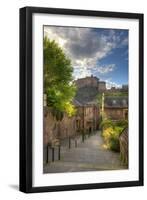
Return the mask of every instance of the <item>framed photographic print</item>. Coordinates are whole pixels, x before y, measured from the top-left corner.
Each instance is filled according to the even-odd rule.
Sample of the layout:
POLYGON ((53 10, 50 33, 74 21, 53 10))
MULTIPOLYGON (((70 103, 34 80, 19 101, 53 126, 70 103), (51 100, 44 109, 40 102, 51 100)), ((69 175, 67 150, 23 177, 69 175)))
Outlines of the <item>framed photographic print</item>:
POLYGON ((20 191, 29 193, 36 192, 45 192, 69 190, 76 190, 106 188, 138 186, 143 185, 143 14, 96 11, 30 7, 20 8, 20 191))

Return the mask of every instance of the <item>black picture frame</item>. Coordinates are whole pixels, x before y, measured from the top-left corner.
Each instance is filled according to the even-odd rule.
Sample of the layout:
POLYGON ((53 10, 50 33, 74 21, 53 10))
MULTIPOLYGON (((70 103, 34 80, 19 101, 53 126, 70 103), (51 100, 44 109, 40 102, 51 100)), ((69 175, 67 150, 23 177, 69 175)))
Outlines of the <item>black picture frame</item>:
POLYGON ((65 191, 72 190, 96 189, 101 188, 129 187, 132 186, 143 186, 143 42, 144 44, 143 35, 143 14, 133 13, 108 12, 102 11, 79 10, 65 9, 52 8, 32 7, 25 7, 20 9, 20 191, 28 193, 41 192, 65 191), (66 15, 81 16, 89 16, 108 17, 115 18, 138 19, 139 21, 139 76, 139 117, 138 115, 139 124, 139 180, 134 181, 118 182, 99 183, 72 185, 57 186, 33 187, 32 184, 32 147, 32 103, 32 93, 33 95, 32 86, 32 17, 34 13, 45 13, 66 15))

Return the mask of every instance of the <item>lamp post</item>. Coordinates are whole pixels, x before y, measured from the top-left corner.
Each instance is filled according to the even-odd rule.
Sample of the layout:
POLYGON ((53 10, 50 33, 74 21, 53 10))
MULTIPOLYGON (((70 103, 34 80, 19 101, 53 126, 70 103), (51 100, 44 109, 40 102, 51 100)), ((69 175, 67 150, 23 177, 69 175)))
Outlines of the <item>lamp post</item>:
POLYGON ((84 139, 84 134, 85 130, 84 132, 85 124, 85 115, 84 111, 85 113, 84 104, 83 107, 83 125, 82 138, 82 142, 84 142, 85 137, 84 139))
MULTIPOLYGON (((104 93, 102 93, 102 123, 104 119, 104 93)), ((103 132, 103 125, 102 127, 102 134, 103 132)))
POLYGON ((104 93, 102 93, 102 121, 104 118, 104 93))

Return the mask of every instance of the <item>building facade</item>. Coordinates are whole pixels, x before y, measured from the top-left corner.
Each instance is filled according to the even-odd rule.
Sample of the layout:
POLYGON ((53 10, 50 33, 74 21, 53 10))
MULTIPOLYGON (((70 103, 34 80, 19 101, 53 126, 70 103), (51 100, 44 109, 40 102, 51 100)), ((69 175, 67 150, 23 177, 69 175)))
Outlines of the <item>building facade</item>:
MULTIPOLYGON (((98 94, 109 93, 109 96, 104 97, 104 111, 107 117, 113 120, 128 119, 128 96, 118 96, 120 97, 111 96, 111 90, 108 91, 106 88, 106 83, 101 81, 96 77, 91 76, 76 80, 75 83, 77 87, 77 92, 75 98, 73 99, 73 103, 75 106, 77 111, 75 116, 69 117, 64 113, 61 121, 56 119, 53 115, 51 108, 46 107, 46 97, 44 94, 44 133, 43 138, 44 146, 45 148, 48 144, 53 145, 58 145, 61 139, 70 137, 74 137, 82 133, 90 133, 94 131, 98 130, 100 122, 100 110, 98 102, 98 94)), ((127 91, 127 86, 124 87, 125 91, 127 91)), ((112 93, 113 93, 115 89, 112 89, 112 93)))
POLYGON ((126 96, 108 96, 110 97, 105 97, 104 104, 104 113, 106 114, 107 118, 114 120, 128 120, 128 97, 126 96))

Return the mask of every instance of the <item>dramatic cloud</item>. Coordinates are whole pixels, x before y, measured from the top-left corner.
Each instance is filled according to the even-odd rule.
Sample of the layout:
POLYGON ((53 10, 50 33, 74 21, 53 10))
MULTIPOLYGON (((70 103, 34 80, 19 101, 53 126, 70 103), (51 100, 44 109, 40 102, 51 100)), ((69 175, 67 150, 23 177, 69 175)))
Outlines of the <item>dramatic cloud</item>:
POLYGON ((116 67, 115 64, 107 64, 109 65, 100 66, 97 68, 97 72, 101 73, 99 74, 104 74, 114 71, 116 67))
POLYGON ((116 68, 115 64, 99 65, 100 61, 108 56, 112 54, 114 49, 121 48, 128 44, 128 38, 124 36, 122 31, 109 29, 103 29, 87 28, 65 27, 61 27, 45 26, 44 30, 44 34, 49 38, 56 41, 64 50, 71 60, 74 68, 74 77, 75 79, 91 75, 93 71, 94 72, 96 73, 105 74, 114 71, 116 68))
POLYGON ((61 47, 63 47, 73 60, 73 62, 78 64, 90 66, 91 65, 96 64, 96 61, 98 61, 106 56, 110 53, 111 53, 112 49, 116 47, 120 41, 119 35, 114 31, 113 30, 107 31, 107 34, 98 34, 96 30, 97 29, 85 28, 80 28, 60 27, 51 27, 47 26, 46 28, 45 26, 45 35, 46 35, 51 39, 53 39, 57 41, 61 47))

